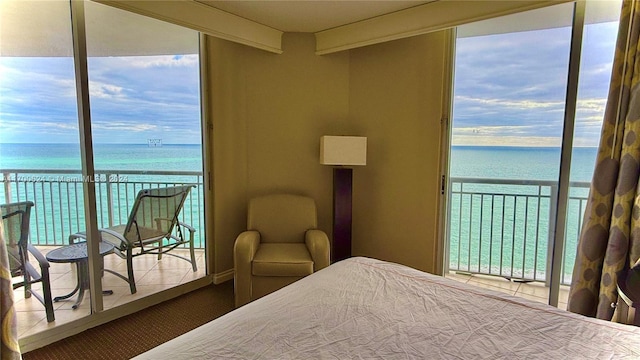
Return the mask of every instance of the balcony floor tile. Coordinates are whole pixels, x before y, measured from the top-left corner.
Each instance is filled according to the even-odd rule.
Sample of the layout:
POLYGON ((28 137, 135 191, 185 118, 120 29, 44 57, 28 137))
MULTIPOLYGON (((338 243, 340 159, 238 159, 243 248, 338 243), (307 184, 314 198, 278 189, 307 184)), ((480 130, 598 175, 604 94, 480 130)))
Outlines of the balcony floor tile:
MULTIPOLYGON (((134 274, 137 290, 136 294, 130 294, 130 288, 126 282, 112 274, 105 272, 101 282, 104 290, 113 290, 113 294, 103 296, 103 305, 106 310, 129 302, 205 276, 205 264, 204 249, 196 250, 197 272, 192 272, 190 263, 172 256, 163 256, 162 260, 158 261, 157 256, 149 254, 134 258, 134 274)), ((28 336, 89 315, 90 311, 90 294, 86 291, 82 302, 78 309, 73 310, 72 306, 77 298, 77 293, 69 299, 54 303, 55 321, 47 324, 44 307, 36 298, 24 299, 24 288, 14 289, 14 299, 17 316, 19 337, 28 336)), ((50 263, 50 276, 52 291, 52 297, 69 294, 77 285, 76 264, 50 263)), ((113 254, 105 256, 104 261, 105 268, 114 270, 126 276, 126 261, 113 254)), ((59 246, 38 246, 39 251, 45 254, 59 246)), ((189 250, 176 249, 171 252, 189 258, 189 250)), ((35 284, 34 289, 42 294, 42 288, 40 284, 35 284)), ((31 260, 38 269, 37 262, 31 260)))
MULTIPOLYGON (((524 298, 547 304, 548 303, 549 289, 543 282, 529 282, 525 283, 513 282, 503 278, 491 276, 474 274, 460 274, 452 272, 445 275, 447 278, 472 285, 497 291, 524 298)), ((560 289, 558 308, 566 310, 567 306, 569 287, 562 285, 560 289)))

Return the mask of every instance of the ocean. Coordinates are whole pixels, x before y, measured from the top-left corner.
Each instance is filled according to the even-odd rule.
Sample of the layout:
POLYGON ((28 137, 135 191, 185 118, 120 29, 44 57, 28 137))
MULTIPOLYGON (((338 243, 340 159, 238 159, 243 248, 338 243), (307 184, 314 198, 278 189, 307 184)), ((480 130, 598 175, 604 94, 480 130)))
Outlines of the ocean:
MULTIPOLYGON (((556 187, 559 176, 560 148, 520 147, 492 147, 468 146, 452 148, 450 161, 451 189, 448 212, 449 268, 453 270, 488 274, 517 279, 545 281, 549 272, 547 266, 548 251, 553 234, 554 210, 556 187), (465 178, 458 183, 455 178, 465 178)), ((565 228, 565 249, 561 282, 570 285, 577 244, 598 148, 573 148, 570 176, 571 185, 565 228)))
MULTIPOLYGON (((451 148, 450 165, 450 178, 465 180, 452 183, 448 212, 449 236, 449 267, 453 270, 468 271, 529 280, 545 280, 549 231, 553 186, 559 177, 560 148, 477 146, 455 146, 451 148)), ((164 144, 156 148, 145 144, 95 144, 94 149, 95 170, 106 174, 97 180, 97 186, 100 226, 107 226, 111 223, 125 222, 135 194, 142 188, 184 183, 200 184, 186 204, 182 219, 195 224, 197 228, 204 229, 204 204, 202 188, 202 149, 200 144, 186 145, 164 144), (170 176, 156 172, 171 172, 170 176)), ((54 170, 65 171, 80 169, 80 150, 77 144, 6 144, 0 144, 0 167, 11 182, 11 200, 28 198, 37 202, 34 220, 37 234, 32 231, 32 241, 43 244, 62 244, 69 234, 83 229, 84 215, 76 210, 83 208, 80 174, 57 175, 54 170), (31 173, 6 174, 8 170, 30 169, 31 173)), ((572 187, 568 214, 567 237, 563 282, 569 283, 588 187, 572 187)), ((575 148, 572 155, 571 182, 591 182, 597 148, 575 148)), ((203 247, 203 233, 198 231, 196 244, 203 247)), ((6 202, 4 190, 0 195, 0 202, 6 202)))
MULTIPOLYGON (((151 147, 146 144, 94 144, 94 166, 96 170, 152 170, 175 171, 202 171, 202 148, 200 144, 164 144, 158 147, 151 147)), ((81 169, 80 149, 78 144, 14 144, 0 143, 0 169, 62 169, 77 170, 81 169)))
MULTIPOLYGON (((89 181, 94 181, 96 188, 99 226, 104 227, 126 223, 137 192, 142 189, 184 184, 196 185, 185 202, 181 220, 196 227, 195 246, 204 248, 204 213, 204 200, 202 170, 202 147, 198 144, 167 144, 152 147, 146 144, 94 144, 94 165, 97 175, 89 181)), ((88 179, 82 179, 79 144, 12 144, 2 143, 0 147, 0 170, 3 174, 4 191, 0 191, 0 203, 7 202, 7 188, 12 202, 30 200, 36 204, 32 211, 31 238, 32 243, 42 245, 60 245, 65 244, 69 235, 85 229, 84 222, 83 199, 82 184, 88 179)))
MULTIPOLYGON (((450 177, 468 177, 529 180, 531 179, 557 181, 559 177, 560 148, 554 147, 510 147, 488 146, 454 146, 451 151, 450 164, 450 177)), ((570 181, 591 181, 598 148, 592 147, 573 148, 570 181)))

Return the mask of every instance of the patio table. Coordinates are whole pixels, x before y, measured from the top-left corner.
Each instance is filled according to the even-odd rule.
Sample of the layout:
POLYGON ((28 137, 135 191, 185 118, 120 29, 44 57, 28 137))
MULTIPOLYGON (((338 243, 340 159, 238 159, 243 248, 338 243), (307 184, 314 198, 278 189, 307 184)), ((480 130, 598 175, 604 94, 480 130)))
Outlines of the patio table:
MULTIPOLYGON (((76 302, 72 307, 74 310, 78 308, 83 299, 85 290, 90 289, 88 262, 87 247, 86 242, 80 242, 55 249, 49 252, 46 256, 48 261, 56 263, 75 263, 77 271, 77 286, 72 292, 66 295, 55 297, 54 302, 70 298, 78 291, 78 297, 76 302)), ((99 246, 99 252, 101 257, 113 252, 114 245, 100 241, 99 246)), ((114 292, 110 290, 105 290, 102 295, 110 295, 114 292)))

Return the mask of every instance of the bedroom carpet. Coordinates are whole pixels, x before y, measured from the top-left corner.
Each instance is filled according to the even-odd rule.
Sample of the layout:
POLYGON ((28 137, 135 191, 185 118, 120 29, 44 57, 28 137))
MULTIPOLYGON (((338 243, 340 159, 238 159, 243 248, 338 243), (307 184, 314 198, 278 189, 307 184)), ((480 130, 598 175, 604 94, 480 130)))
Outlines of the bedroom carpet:
POLYGON ((233 281, 228 281, 219 285, 205 287, 130 315, 99 326, 41 348, 23 354, 23 360, 44 359, 68 360, 87 359, 95 360, 102 359, 128 359, 193 329, 222 315, 234 309, 233 286, 233 281))

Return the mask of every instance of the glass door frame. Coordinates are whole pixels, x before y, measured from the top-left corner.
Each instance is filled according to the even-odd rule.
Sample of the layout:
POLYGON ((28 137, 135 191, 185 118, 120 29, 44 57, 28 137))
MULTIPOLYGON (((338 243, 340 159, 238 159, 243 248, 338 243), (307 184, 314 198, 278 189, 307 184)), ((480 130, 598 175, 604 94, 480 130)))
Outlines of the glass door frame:
MULTIPOLYGON (((87 41, 85 23, 85 0, 67 0, 70 7, 76 94, 78 113, 78 127, 80 139, 80 151, 82 170, 82 179, 90 179, 83 183, 83 191, 85 218, 85 227, 88 237, 87 245, 89 277, 90 281, 91 313, 77 320, 61 324, 41 332, 21 338, 20 343, 22 351, 26 352, 79 333, 89 328, 130 314, 193 290, 212 284, 213 280, 211 273, 213 256, 209 256, 213 249, 205 238, 205 275, 200 278, 110 309, 105 310, 102 297, 102 264, 98 245, 100 237, 98 230, 96 184, 91 179, 95 179, 90 103, 87 41)), ((200 99, 203 175, 205 214, 204 233, 211 233, 212 226, 205 215, 213 209, 211 180, 209 158, 212 137, 210 124, 209 101, 207 94, 207 43, 203 34, 199 34, 199 59, 200 99)))
MULTIPOLYGON (((91 126, 91 117, 89 93, 89 88, 84 8, 84 1, 71 0, 71 9, 72 33, 74 55, 74 63, 76 86, 80 143, 80 151, 83 179, 95 179, 95 171, 93 159, 93 142, 91 126)), ((90 287, 89 291, 91 299, 91 314, 103 311, 102 289, 99 248, 100 233, 98 229, 97 214, 97 205, 95 193, 95 183, 91 181, 86 181, 83 187, 85 218, 85 227, 87 234, 87 247, 90 287)))
MULTIPOLYGON (((554 307, 558 307, 559 292, 564 254, 565 234, 569 196, 570 174, 578 90, 578 77, 580 69, 580 60, 585 22, 586 1, 574 1, 567 85, 565 103, 559 178, 558 186, 556 194, 550 194, 557 199, 555 206, 555 222, 550 225, 550 231, 553 235, 553 241, 548 250, 547 268, 551 271, 548 303, 554 307)), ((441 220, 439 224, 443 228, 439 233, 439 252, 438 257, 439 265, 438 270, 445 274, 449 272, 450 220, 449 214, 451 201, 450 174, 450 167, 452 128, 453 100, 454 96, 455 52, 456 36, 454 31, 452 36, 449 57, 450 68, 445 68, 445 75, 451 80, 447 95, 443 96, 442 133, 442 158, 441 175, 442 179, 441 220)))
POLYGON ((558 186, 555 223, 550 230, 554 234, 553 238, 552 251, 550 251, 551 269, 548 304, 557 307, 561 282, 562 266, 564 257, 565 239, 570 186, 570 175, 572 155, 578 92, 578 82, 580 70, 580 60, 584 33, 586 1, 576 1, 574 7, 568 73, 567 90, 566 94, 563 132, 558 186))

